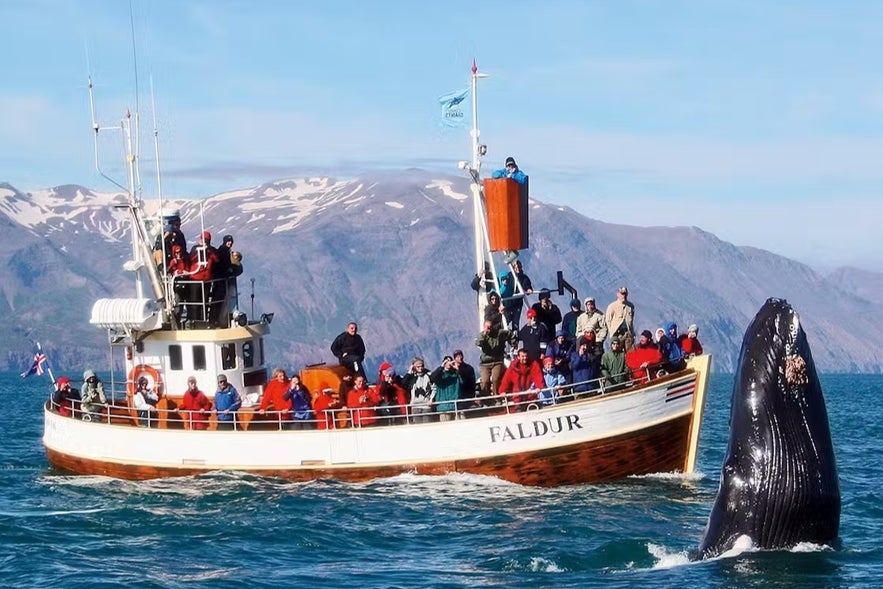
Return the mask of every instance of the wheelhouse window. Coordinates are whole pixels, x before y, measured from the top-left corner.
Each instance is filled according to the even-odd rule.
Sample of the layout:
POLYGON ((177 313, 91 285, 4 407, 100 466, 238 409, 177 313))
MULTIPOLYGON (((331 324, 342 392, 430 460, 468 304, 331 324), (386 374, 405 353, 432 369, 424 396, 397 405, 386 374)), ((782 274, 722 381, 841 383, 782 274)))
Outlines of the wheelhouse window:
POLYGON ((243 363, 245 368, 249 368, 254 366, 254 346, 253 341, 247 341, 242 344, 243 363))
POLYGON ((222 344, 221 349, 221 362, 223 370, 232 370, 236 368, 236 343, 228 343, 226 344, 222 344))
POLYGON ((207 366, 205 346, 201 345, 194 345, 193 348, 193 362, 194 370, 198 370, 205 371, 207 366))
POLYGON ((176 344, 169 346, 169 365, 171 370, 179 371, 183 370, 182 347, 176 344))
POLYGON ((257 341, 259 341, 259 365, 264 365, 265 363, 264 348, 264 342, 263 338, 261 338, 257 341))

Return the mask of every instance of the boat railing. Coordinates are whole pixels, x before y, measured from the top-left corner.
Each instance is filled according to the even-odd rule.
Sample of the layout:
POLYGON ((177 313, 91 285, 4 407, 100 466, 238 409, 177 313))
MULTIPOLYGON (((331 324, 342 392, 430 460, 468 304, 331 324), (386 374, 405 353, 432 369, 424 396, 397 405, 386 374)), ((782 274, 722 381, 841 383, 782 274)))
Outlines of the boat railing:
POLYGON ((207 280, 188 280, 186 274, 176 276, 166 276, 170 292, 174 292, 175 310, 178 320, 194 326, 229 327, 229 321, 230 313, 238 307, 238 292, 235 278, 219 278, 207 280))
MULTIPOLYGON (((635 378, 629 373, 543 388, 458 399, 435 401, 427 412, 416 411, 414 405, 400 405, 383 402, 366 407, 347 407, 339 404, 318 415, 311 412, 309 419, 295 419, 292 410, 271 410, 261 411, 255 407, 246 408, 235 416, 236 428, 257 431, 299 429, 335 429, 414 424, 536 411, 574 401, 597 398, 631 389, 668 375, 662 364, 646 368, 647 375, 635 378)), ((50 398, 47 406, 52 411, 72 418, 101 423, 153 427, 159 426, 172 429, 208 429, 212 411, 197 412, 184 410, 178 407, 166 408, 157 407, 150 411, 136 411, 125 397, 111 395, 111 402, 104 404, 90 404, 87 410, 79 400, 67 400, 59 403, 50 398)))

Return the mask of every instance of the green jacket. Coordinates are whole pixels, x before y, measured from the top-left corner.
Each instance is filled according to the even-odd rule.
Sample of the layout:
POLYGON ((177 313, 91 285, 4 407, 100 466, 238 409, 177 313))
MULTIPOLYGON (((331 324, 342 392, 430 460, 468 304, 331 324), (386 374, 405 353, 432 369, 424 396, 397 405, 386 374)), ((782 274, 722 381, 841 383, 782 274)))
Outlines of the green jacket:
POLYGON ((623 351, 618 352, 608 351, 603 354, 601 361, 601 375, 607 379, 607 384, 617 384, 625 382, 629 379, 628 371, 625 360, 626 353, 623 351))
POLYGON ((480 364, 490 364, 503 362, 504 358, 506 344, 513 340, 515 334, 509 330, 498 330, 500 331, 482 332, 476 340, 476 344, 480 349, 480 364))

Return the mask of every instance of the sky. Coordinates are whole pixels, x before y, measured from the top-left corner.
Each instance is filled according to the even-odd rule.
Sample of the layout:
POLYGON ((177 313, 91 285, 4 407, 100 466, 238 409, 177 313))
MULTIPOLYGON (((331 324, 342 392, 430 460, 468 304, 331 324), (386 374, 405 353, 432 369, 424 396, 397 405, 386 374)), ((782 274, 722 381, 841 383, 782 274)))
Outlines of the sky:
POLYGON ((487 77, 479 83, 479 129, 489 152, 483 168, 488 172, 512 155, 529 177, 532 197, 570 207, 594 219, 638 226, 697 226, 735 244, 760 247, 827 271, 843 264, 883 272, 883 240, 877 236, 883 205, 883 3, 812 1, 480 1, 416 2, 412 1, 146 0, 125 0, 2 0, 0 10, 5 50, 0 53, 0 180, 24 191, 74 183, 98 190, 113 188, 95 170, 87 79, 93 77, 102 169, 121 182, 121 135, 112 129, 131 111, 140 115, 143 192, 156 192, 153 132, 155 117, 164 197, 200 197, 280 179, 319 174, 344 177, 365 171, 416 168, 457 175, 456 161, 471 159, 469 132, 441 126, 438 96, 467 87, 473 58, 487 77))

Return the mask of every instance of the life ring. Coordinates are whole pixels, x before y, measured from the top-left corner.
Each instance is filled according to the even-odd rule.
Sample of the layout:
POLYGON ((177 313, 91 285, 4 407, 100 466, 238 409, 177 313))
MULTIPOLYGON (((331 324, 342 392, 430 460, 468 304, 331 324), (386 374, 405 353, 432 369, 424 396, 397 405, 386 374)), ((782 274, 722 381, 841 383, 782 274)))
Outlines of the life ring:
POLYGON ((162 388, 162 379, 159 371, 151 366, 142 364, 134 366, 128 375, 127 386, 127 390, 130 397, 134 394, 137 388, 137 384, 139 379, 144 376, 151 380, 154 391, 159 395, 162 388))

